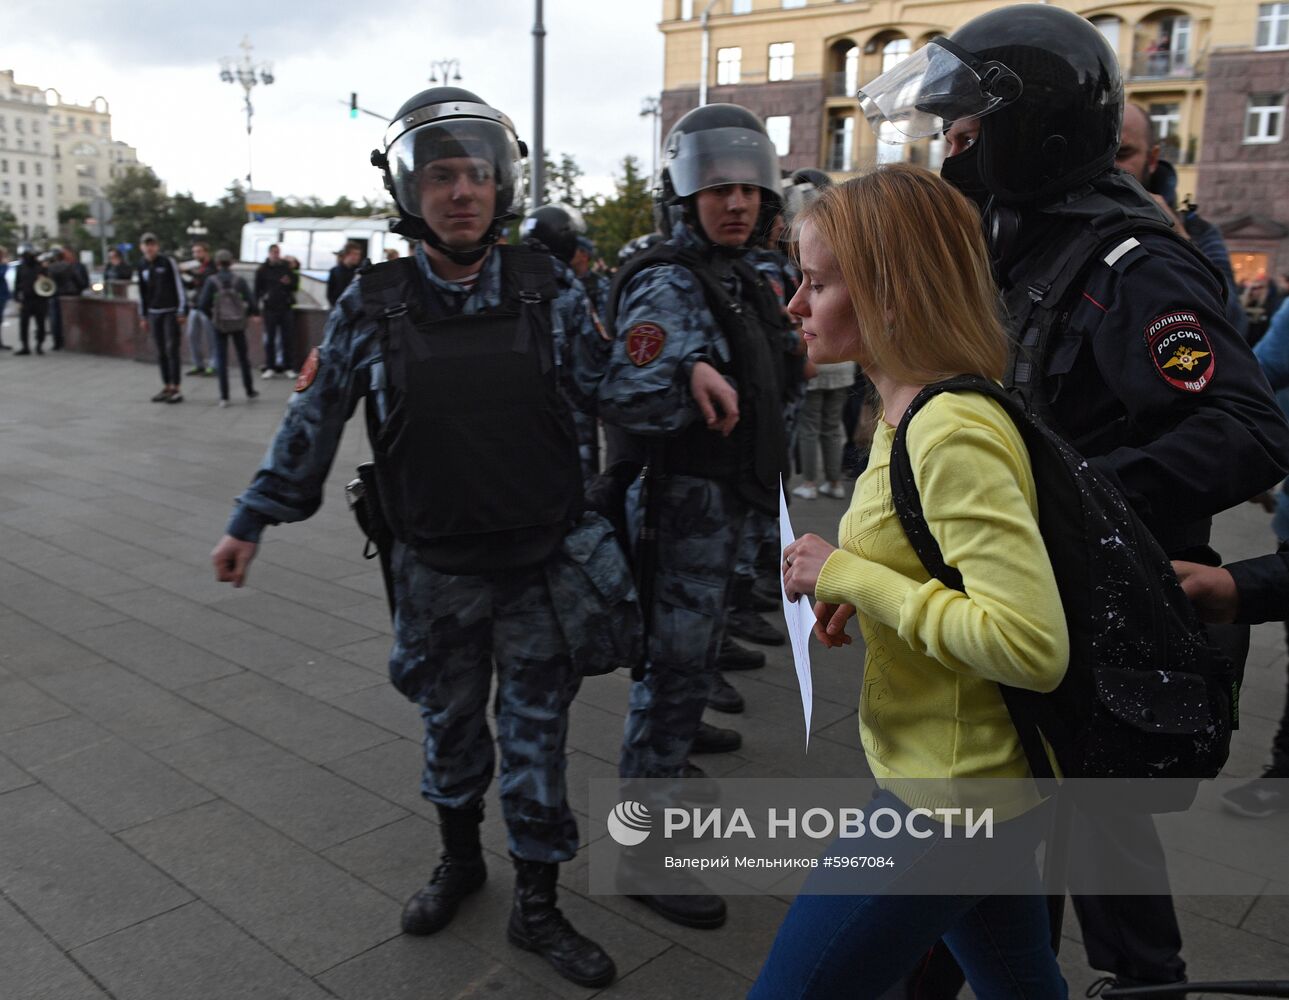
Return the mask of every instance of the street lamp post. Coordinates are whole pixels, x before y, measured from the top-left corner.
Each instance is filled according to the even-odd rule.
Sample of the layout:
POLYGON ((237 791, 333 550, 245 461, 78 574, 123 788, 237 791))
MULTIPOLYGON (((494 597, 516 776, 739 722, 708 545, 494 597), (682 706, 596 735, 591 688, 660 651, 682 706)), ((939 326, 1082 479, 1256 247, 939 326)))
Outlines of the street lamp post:
POLYGON ((443 84, 462 80, 459 60, 455 58, 430 60, 432 71, 428 81, 433 84, 439 83, 441 78, 443 84))
POLYGON ((659 135, 661 112, 660 99, 651 96, 643 99, 640 113, 640 117, 652 117, 652 147, 651 172, 650 176, 651 184, 657 184, 657 164, 660 140, 659 135))
POLYGON ((252 150, 251 143, 253 111, 251 92, 257 84, 271 85, 275 80, 271 62, 254 62, 251 55, 253 47, 247 35, 240 44, 244 54, 235 63, 232 57, 221 58, 220 78, 223 82, 240 84, 244 91, 244 107, 246 115, 246 128, 248 139, 248 170, 246 175, 248 192, 253 188, 252 173, 252 150))
POLYGON ((532 31, 534 42, 534 118, 533 149, 531 153, 533 188, 531 195, 531 205, 534 210, 543 204, 543 191, 545 184, 544 105, 544 43, 546 32, 543 20, 543 0, 535 0, 535 19, 532 31))

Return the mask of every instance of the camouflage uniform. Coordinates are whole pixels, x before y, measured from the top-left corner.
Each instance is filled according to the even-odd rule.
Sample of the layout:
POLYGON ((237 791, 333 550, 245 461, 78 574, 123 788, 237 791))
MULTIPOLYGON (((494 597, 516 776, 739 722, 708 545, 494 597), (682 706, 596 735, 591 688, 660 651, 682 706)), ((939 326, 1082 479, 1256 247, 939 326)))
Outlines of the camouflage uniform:
MULTIPOLYGON (((608 361, 609 340, 600 320, 601 310, 590 294, 589 290, 568 265, 552 255, 551 259, 555 267, 556 279, 563 300, 566 296, 571 304, 570 327, 581 330, 595 330, 600 343, 587 345, 593 349, 589 355, 599 359, 601 365, 595 371, 603 371, 603 363, 608 361)), ((584 482, 588 483, 600 470, 599 426, 595 411, 594 399, 590 399, 573 410, 573 421, 577 437, 584 482)))
MULTIPOLYGON (((488 576, 451 576, 430 569, 412 548, 395 542, 391 554, 395 610, 389 670, 393 684, 419 706, 425 723, 423 796, 438 805, 459 809, 480 801, 492 777, 494 754, 485 716, 494 660, 498 671, 497 722, 501 756, 501 797, 512 854, 527 861, 567 861, 577 850, 577 828, 566 799, 564 776, 567 710, 581 682, 553 607, 576 598, 553 587, 546 566, 488 576)), ((317 510, 344 425, 363 396, 381 424, 390 410, 379 324, 362 313, 361 274, 351 283, 330 315, 313 382, 293 396, 260 470, 238 501, 227 531, 236 538, 257 542, 265 525, 303 520, 317 510)), ((591 402, 602 365, 603 342, 588 320, 581 288, 563 288, 550 310, 562 391, 576 408, 591 402)), ((470 315, 501 302, 500 255, 489 254, 472 291, 434 275, 420 247, 416 263, 444 300, 470 315)))
MULTIPOLYGON (((684 765, 712 685, 723 626, 725 601, 747 507, 729 482, 675 474, 663 477, 658 487, 658 544, 648 661, 643 678, 632 685, 620 765, 623 777, 666 777, 676 775, 684 765)), ((731 349, 689 270, 673 265, 659 265, 640 272, 621 290, 611 357, 599 393, 601 418, 632 433, 654 436, 673 434, 702 419, 688 386, 694 363, 704 357, 729 362, 731 349), (663 340, 643 341, 645 352, 632 355, 632 330, 659 330, 663 340)), ((678 222, 670 242, 703 247, 694 233, 678 222)))

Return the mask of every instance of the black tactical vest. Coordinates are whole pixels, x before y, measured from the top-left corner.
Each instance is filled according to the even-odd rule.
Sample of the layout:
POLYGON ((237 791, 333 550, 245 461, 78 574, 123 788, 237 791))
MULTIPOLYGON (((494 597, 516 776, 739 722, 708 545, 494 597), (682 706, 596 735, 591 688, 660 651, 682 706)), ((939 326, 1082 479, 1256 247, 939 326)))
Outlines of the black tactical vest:
POLYGON ((741 291, 737 298, 722 282, 710 257, 697 249, 663 242, 632 259, 617 272, 610 292, 607 320, 610 330, 615 329, 618 303, 623 288, 641 270, 670 263, 687 269, 699 284, 708 307, 729 344, 732 359, 728 364, 713 356, 709 361, 718 371, 733 378, 739 393, 739 422, 727 438, 707 428, 701 421, 691 424, 665 442, 659 458, 664 472, 733 481, 741 498, 753 508, 770 515, 777 514, 780 477, 788 467, 782 410, 782 369, 775 346, 783 307, 762 274, 741 258, 728 261, 741 291))
POLYGON ((448 574, 473 575, 495 573, 538 564, 550 557, 583 511, 581 472, 571 413, 558 388, 551 315, 557 288, 550 258, 521 247, 497 246, 491 251, 501 256, 501 303, 474 316, 453 312, 411 257, 379 263, 362 274, 364 311, 379 322, 390 395, 388 418, 380 423, 369 406, 368 425, 383 509, 394 537, 415 548, 430 567, 448 574))

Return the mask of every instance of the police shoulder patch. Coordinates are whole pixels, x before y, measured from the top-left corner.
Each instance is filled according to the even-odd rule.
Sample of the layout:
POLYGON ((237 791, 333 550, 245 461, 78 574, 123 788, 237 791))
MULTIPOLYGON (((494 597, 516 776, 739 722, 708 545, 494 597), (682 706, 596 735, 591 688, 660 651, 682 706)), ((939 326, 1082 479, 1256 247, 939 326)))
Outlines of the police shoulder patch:
POLYGON ((320 356, 318 348, 314 346, 300 370, 293 390, 298 393, 307 390, 316 378, 320 365, 320 356))
POLYGON ((632 363, 638 367, 651 363, 660 355, 666 339, 666 331, 659 325, 652 323, 640 323, 633 325, 626 333, 626 351, 632 363))
POLYGON ((1154 368, 1167 384, 1181 391, 1199 393, 1213 381, 1216 361, 1211 343, 1195 312, 1182 309, 1161 314, 1146 325, 1144 335, 1154 368))

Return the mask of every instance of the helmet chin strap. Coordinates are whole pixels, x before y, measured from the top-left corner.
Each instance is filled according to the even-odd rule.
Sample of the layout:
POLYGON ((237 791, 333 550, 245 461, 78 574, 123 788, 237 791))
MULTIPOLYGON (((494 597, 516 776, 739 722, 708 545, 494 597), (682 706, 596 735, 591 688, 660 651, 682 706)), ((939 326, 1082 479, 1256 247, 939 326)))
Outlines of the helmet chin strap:
POLYGON ((391 231, 408 238, 421 240, 456 264, 464 266, 476 263, 484 257, 489 250, 498 240, 500 233, 500 223, 495 219, 482 238, 479 246, 465 250, 454 249, 446 245, 441 239, 423 220, 401 214, 399 221, 389 227, 391 231))

